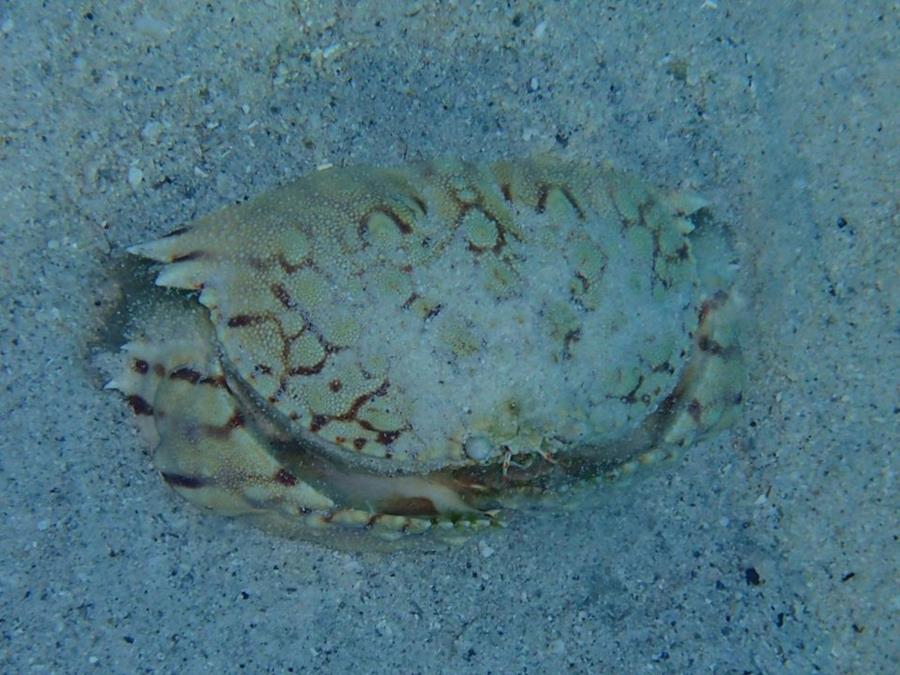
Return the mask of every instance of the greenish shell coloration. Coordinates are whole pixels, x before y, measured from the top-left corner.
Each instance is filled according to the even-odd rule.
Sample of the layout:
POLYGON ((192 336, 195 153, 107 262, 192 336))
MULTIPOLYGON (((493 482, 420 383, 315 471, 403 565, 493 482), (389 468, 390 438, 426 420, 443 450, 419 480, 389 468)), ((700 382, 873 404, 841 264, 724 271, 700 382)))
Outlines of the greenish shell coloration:
POLYGON ((484 164, 442 160, 388 169, 361 167, 320 171, 244 203, 218 211, 156 241, 133 247, 130 252, 163 264, 156 285, 183 290, 133 301, 126 367, 110 385, 124 393, 156 447, 154 462, 168 483, 190 501, 219 513, 250 516, 278 532, 350 538, 356 531, 392 538, 431 530, 451 537, 494 523, 500 511, 528 496, 550 495, 588 478, 611 475, 690 442, 725 423, 741 398, 742 370, 731 292, 732 256, 721 227, 692 217, 705 203, 692 195, 667 196, 618 171, 545 158, 484 164))

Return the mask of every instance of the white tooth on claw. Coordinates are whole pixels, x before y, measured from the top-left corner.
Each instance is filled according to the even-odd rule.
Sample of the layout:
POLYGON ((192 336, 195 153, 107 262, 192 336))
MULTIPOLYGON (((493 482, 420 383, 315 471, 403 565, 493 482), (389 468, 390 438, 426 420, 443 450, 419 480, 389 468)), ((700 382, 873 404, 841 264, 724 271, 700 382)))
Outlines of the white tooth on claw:
POLYGON ((204 272, 208 272, 208 266, 197 262, 189 261, 187 262, 172 263, 163 268, 156 278, 156 285, 165 287, 186 289, 187 290, 195 290, 200 289, 203 285, 204 272))

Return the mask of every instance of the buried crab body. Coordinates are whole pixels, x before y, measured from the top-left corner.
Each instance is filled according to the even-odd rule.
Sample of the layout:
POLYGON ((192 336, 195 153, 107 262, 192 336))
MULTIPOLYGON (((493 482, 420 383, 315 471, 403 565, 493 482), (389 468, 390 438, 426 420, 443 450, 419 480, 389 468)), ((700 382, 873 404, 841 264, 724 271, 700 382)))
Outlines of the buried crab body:
POLYGON ((540 159, 480 164, 443 160, 389 169, 359 167, 318 172, 244 203, 215 212, 164 238, 130 248, 131 253, 163 264, 155 283, 188 293, 156 293, 130 303, 133 319, 122 372, 110 385, 124 394, 156 448, 154 462, 169 485, 193 503, 224 514, 246 515, 277 531, 308 536, 364 530, 388 538, 431 530, 453 535, 492 524, 498 512, 529 496, 551 495, 578 481, 622 471, 725 425, 740 399, 742 369, 731 290, 731 256, 722 227, 691 218, 705 203, 692 195, 667 196, 611 168, 540 159))

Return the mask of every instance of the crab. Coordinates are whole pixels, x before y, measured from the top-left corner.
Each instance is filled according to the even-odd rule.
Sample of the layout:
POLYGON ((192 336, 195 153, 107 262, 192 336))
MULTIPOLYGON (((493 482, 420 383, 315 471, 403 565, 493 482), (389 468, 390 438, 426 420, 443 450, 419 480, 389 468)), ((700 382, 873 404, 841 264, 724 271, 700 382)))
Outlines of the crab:
POLYGON ((321 170, 238 205, 229 206, 129 252, 158 266, 155 282, 124 299, 130 319, 120 372, 107 386, 122 392, 154 450, 154 463, 165 482, 191 503, 220 514, 246 517, 275 532, 335 542, 403 539, 429 532, 451 539, 501 523, 505 512, 665 457, 728 424, 741 401, 742 371, 733 287, 736 266, 727 229, 709 217, 705 201, 692 193, 665 193, 613 168, 544 158, 483 163, 444 159, 388 168, 362 166, 321 170))

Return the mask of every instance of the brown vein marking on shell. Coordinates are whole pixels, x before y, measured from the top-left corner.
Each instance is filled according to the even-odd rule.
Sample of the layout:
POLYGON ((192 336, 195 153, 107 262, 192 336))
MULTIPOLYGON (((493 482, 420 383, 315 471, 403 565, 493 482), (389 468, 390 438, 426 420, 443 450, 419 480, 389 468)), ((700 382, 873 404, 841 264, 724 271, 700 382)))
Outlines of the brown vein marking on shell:
POLYGON ((227 322, 228 327, 235 328, 243 328, 255 325, 270 318, 259 314, 241 314, 230 317, 227 322))
POLYGON ((200 260, 207 256, 207 252, 200 250, 194 250, 187 253, 175 256, 171 259, 171 263, 179 263, 200 260))
POLYGON ((284 285, 278 282, 275 282, 270 285, 270 289, 273 295, 282 305, 286 309, 294 309, 294 304, 292 298, 284 285))
POLYGON ((662 233, 659 228, 651 227, 647 221, 647 213, 655 206, 660 206, 659 200, 652 195, 647 195, 645 199, 637 204, 638 220, 633 220, 625 215, 616 201, 613 191, 611 184, 607 189, 610 203, 618 215, 624 230, 634 226, 642 227, 649 232, 653 240, 653 279, 658 281, 665 288, 671 287, 671 280, 658 273, 658 260, 660 256, 668 262, 682 263, 690 259, 690 247, 686 240, 676 250, 674 254, 667 254, 663 255, 660 243, 660 237, 662 233))
POLYGON ((273 475, 273 481, 285 486, 292 487, 298 483, 298 478, 285 468, 281 468, 273 475))
POLYGON ((616 213, 621 224, 622 230, 626 230, 637 222, 625 214, 616 199, 615 185, 610 180, 605 187, 605 191, 609 205, 611 206, 616 213))
POLYGON ((567 332, 564 337, 564 343, 562 355, 563 359, 567 360, 571 359, 571 353, 572 345, 581 339, 581 330, 579 327, 578 329, 574 329, 567 332))
POLYGON ((561 183, 549 184, 551 183, 541 183, 538 189, 538 196, 536 209, 537 213, 542 214, 545 212, 548 199, 553 190, 557 190, 569 203, 576 212, 578 220, 583 221, 586 219, 585 212, 578 200, 576 199, 572 190, 569 186, 561 183))
MULTIPOLYGON (((477 169, 474 165, 466 163, 464 169, 467 175, 464 187, 442 185, 443 192, 453 203, 456 213, 452 220, 450 228, 456 230, 461 227, 466 216, 473 211, 478 211, 494 226, 496 231, 494 244, 490 247, 478 245, 467 239, 467 248, 474 253, 479 254, 489 250, 494 254, 499 256, 507 243, 507 234, 518 238, 514 232, 510 233, 504 223, 504 217, 495 213, 489 205, 485 192, 477 182, 468 179, 469 174, 477 174, 477 169), (465 192, 471 193, 472 197, 467 199, 461 194, 465 192)), ((508 196, 510 187, 506 184, 506 190, 500 188, 506 202, 511 200, 508 196)), ((431 167, 422 172, 425 177, 429 176, 431 167)), ((504 214, 508 219, 510 214, 504 214)))
POLYGON ((494 244, 490 247, 480 246, 468 239, 467 245, 468 249, 474 253, 479 254, 489 250, 495 255, 499 256, 505 247, 507 243, 506 229, 500 220, 484 207, 474 204, 461 204, 458 219, 460 221, 465 217, 470 210, 476 209, 482 213, 494 226, 496 231, 494 244))
MULTIPOLYGON (((371 208, 360 218, 357 227, 357 233, 359 237, 364 243, 364 245, 368 245, 366 239, 371 219, 374 215, 379 213, 385 216, 394 223, 399 233, 403 235, 410 235, 414 230, 414 223, 409 219, 403 217, 394 209, 387 205, 380 205, 371 208)), ((416 197, 417 203, 423 203, 420 198, 416 197)))
POLYGON ((137 394, 134 394, 127 396, 126 401, 133 411, 135 415, 142 416, 150 416, 154 414, 154 408, 143 398, 137 394))
POLYGON ((639 219, 638 224, 650 233, 653 241, 652 263, 653 279, 658 281, 662 284, 663 288, 669 288, 670 282, 659 273, 658 261, 661 254, 660 237, 660 233, 658 229, 649 227, 646 221, 646 215, 649 210, 656 202, 649 198, 638 206, 639 219))
POLYGON ((357 417, 359 411, 362 406, 373 398, 383 396, 387 393, 390 383, 385 379, 376 389, 359 395, 351 404, 348 410, 343 413, 335 415, 314 414, 309 430, 314 433, 319 431, 332 421, 354 421, 361 427, 376 434, 375 440, 382 445, 391 445, 407 428, 391 430, 384 430, 378 429, 368 421, 357 417))
POLYGON ((166 483, 173 487, 188 489, 190 490, 202 488, 214 483, 216 481, 196 476, 182 474, 178 474, 170 472, 159 472, 166 483))
MULTIPOLYGON (((287 389, 289 378, 295 376, 309 376, 319 374, 324 368, 329 357, 342 349, 326 340, 305 315, 304 326, 297 334, 285 335, 282 324, 276 317, 267 314, 245 315, 234 316, 227 322, 230 327, 250 327, 266 321, 273 322, 282 342, 281 360, 285 365, 275 394, 270 397, 270 402, 274 403, 287 389), (323 355, 317 362, 309 366, 290 366, 290 346, 294 341, 308 332, 316 338, 323 350, 323 355)), ((390 383, 385 379, 379 386, 356 397, 346 411, 340 414, 330 415, 312 412, 308 428, 311 432, 316 433, 333 421, 354 422, 364 429, 375 434, 374 441, 386 446, 394 442, 408 427, 396 429, 379 429, 368 421, 357 417, 361 407, 373 398, 385 395, 390 383)), ((270 289, 275 297, 288 309, 297 309, 284 285, 275 283, 270 289)), ((353 449, 362 450, 366 444, 366 439, 356 438, 352 444, 353 449)), ((271 372, 271 368, 263 364, 257 364, 258 369, 271 372)), ((333 392, 340 390, 341 386, 339 379, 337 388, 332 387, 333 392)), ((346 438, 337 439, 341 445, 345 445, 346 438)))
POLYGON ((184 226, 175 229, 162 236, 162 239, 170 238, 179 236, 189 231, 192 228, 189 226, 184 226))
POLYGON ((184 380, 192 384, 197 384, 201 378, 201 374, 199 372, 188 367, 182 367, 170 373, 169 378, 173 380, 184 380))
POLYGON ((723 358, 737 357, 739 350, 735 344, 725 348, 709 335, 709 331, 707 327, 707 319, 710 314, 722 308, 728 301, 729 296, 727 292, 719 290, 713 296, 702 303, 699 316, 700 328, 699 326, 696 343, 699 350, 723 358))
MULTIPOLYGON (((342 348, 327 341, 305 314, 300 312, 304 320, 304 326, 297 333, 286 335, 281 320, 269 313, 261 313, 254 314, 239 314, 228 319, 226 323, 230 328, 250 328, 265 322, 272 322, 282 343, 281 360, 285 367, 278 391, 279 395, 285 391, 287 379, 291 376, 305 376, 317 374, 322 371, 330 355, 339 352, 342 348), (313 335, 321 347, 324 355, 313 365, 290 366, 290 347, 298 338, 308 333, 313 335)), ((288 292, 283 285, 275 283, 270 289, 277 300, 287 308, 292 309, 297 309, 288 292)), ((271 367, 265 364, 256 364, 256 368, 264 372, 271 372, 271 367)))
MULTIPOLYGON (((202 488, 223 484, 223 477, 207 477, 188 474, 162 471, 161 475, 167 484, 173 487, 190 490, 198 490, 202 488)), ((274 472, 271 476, 242 474, 238 477, 243 485, 266 485, 275 484, 285 487, 294 487, 299 483, 298 478, 282 466, 274 472)), ((301 512, 309 512, 309 509, 301 509, 301 512)))
POLYGON ((226 379, 224 375, 219 375, 215 376, 205 377, 201 379, 200 383, 211 386, 216 387, 227 389, 229 388, 226 379))

